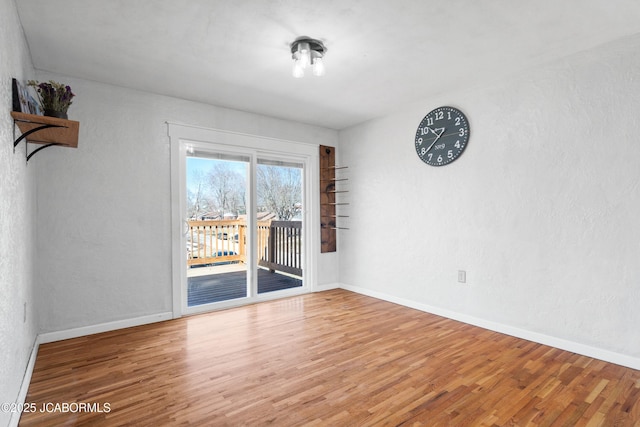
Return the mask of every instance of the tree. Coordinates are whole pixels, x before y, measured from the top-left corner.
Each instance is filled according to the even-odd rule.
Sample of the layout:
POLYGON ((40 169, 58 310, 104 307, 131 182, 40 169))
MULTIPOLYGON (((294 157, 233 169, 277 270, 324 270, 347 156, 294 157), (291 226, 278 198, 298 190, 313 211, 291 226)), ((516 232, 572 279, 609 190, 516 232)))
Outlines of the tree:
MULTIPOLYGON (((190 218, 201 218, 205 213, 214 212, 222 217, 229 212, 235 215, 246 213, 246 166, 239 167, 238 162, 222 160, 211 160, 206 164, 205 173, 201 170, 193 170, 189 172, 188 181, 188 200, 187 213, 190 218)), ((302 168, 269 164, 258 164, 257 173, 257 196, 259 209, 274 213, 279 220, 290 220, 298 214, 302 205, 302 168)))
POLYGON ((237 216, 241 211, 245 210, 245 178, 237 169, 232 166, 232 162, 222 161, 213 164, 207 175, 207 183, 213 205, 224 218, 224 213, 231 213, 237 216))
POLYGON ((204 175, 201 170, 194 170, 190 179, 194 180, 194 185, 192 186, 192 190, 188 190, 187 199, 188 197, 187 216, 189 218, 199 219, 204 213, 210 210, 209 202, 206 193, 206 184, 204 175))
POLYGON ((302 169, 290 167, 260 164, 257 169, 257 191, 258 203, 268 211, 275 213, 278 220, 291 220, 299 211, 302 204, 302 180, 301 173, 302 169))

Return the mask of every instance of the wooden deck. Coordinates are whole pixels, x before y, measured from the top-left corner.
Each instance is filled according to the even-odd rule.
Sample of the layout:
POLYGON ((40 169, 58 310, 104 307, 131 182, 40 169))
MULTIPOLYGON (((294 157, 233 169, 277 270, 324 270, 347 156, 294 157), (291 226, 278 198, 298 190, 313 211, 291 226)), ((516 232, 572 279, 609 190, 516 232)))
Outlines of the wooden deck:
MULTIPOLYGON (((236 271, 216 274, 197 276, 188 278, 188 306, 193 306, 239 298, 246 297, 246 271, 236 271)), ((258 268, 258 294, 293 288, 300 287, 304 284, 301 279, 275 272, 271 272, 262 268, 258 268)))
POLYGON ((20 426, 86 425, 97 426, 166 426, 185 425, 230 426, 543 426, 640 426, 640 371, 627 368, 487 330, 343 290, 331 290, 41 345, 26 400, 36 411, 23 413, 20 426), (91 410, 53 411, 40 410, 71 402, 82 403, 91 410))

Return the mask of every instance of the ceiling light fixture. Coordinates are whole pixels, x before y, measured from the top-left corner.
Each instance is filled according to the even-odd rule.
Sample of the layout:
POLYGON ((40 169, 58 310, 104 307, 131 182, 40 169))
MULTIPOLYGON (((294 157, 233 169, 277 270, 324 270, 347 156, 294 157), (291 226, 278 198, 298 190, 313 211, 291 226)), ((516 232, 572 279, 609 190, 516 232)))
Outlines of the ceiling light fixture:
POLYGON ((323 57, 327 50, 323 43, 318 40, 305 37, 300 37, 291 44, 291 52, 294 63, 292 73, 295 78, 300 78, 304 76, 304 70, 311 65, 314 76, 323 76, 325 73, 325 69, 323 61, 323 57))

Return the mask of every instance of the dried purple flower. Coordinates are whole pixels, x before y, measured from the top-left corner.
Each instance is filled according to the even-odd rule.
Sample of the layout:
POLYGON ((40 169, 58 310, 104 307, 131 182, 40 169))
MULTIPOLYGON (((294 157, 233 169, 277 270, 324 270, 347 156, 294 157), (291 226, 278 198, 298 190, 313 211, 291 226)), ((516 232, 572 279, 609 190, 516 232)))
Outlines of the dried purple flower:
POLYGON ((43 110, 50 110, 65 113, 67 112, 68 108, 72 103, 71 99, 75 96, 68 85, 61 84, 54 81, 44 82, 41 83, 30 79, 27 84, 35 88, 43 110))

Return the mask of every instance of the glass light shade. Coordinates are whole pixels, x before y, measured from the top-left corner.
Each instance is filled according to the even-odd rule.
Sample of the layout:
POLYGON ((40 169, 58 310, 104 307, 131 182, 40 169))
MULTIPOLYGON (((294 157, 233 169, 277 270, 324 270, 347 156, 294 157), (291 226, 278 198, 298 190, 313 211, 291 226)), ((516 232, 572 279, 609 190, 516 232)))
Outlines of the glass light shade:
POLYGON ((314 59, 313 64, 313 74, 316 76, 324 76, 326 72, 322 57, 318 57, 314 59))
POLYGON ((299 60, 295 60, 293 65, 292 72, 293 77, 298 78, 302 78, 304 75, 304 71, 302 66, 301 65, 299 60))
POLYGON ((309 67, 315 76, 323 76, 326 72, 323 60, 323 57, 327 50, 321 41, 304 37, 300 37, 290 44, 291 57, 293 61, 292 75, 296 78, 300 78, 304 76, 304 70, 309 67))
POLYGON ((301 43, 298 45, 298 49, 300 65, 303 69, 307 67, 311 62, 311 55, 309 43, 301 43))

